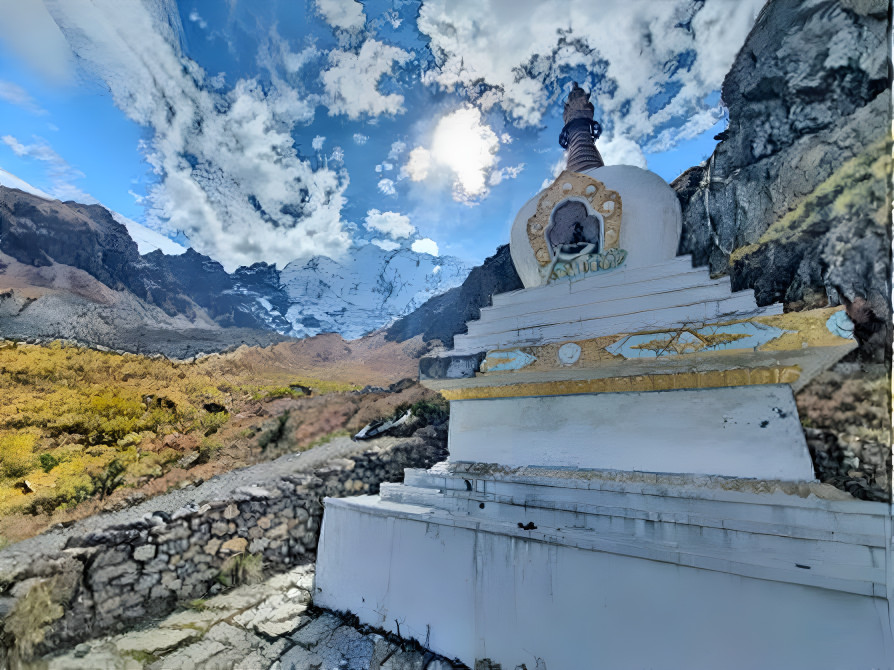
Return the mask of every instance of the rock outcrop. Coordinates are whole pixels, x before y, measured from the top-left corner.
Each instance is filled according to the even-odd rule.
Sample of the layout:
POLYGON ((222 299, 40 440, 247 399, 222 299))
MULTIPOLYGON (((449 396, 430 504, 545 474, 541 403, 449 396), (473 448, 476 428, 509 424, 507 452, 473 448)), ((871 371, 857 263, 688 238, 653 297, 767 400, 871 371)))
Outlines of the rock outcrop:
POLYGON ((709 264, 715 274, 731 274, 734 289, 754 288, 759 304, 783 301, 790 310, 845 303, 865 355, 878 359, 887 341, 890 309, 888 280, 890 244, 885 192, 889 170, 890 93, 886 57, 887 3, 877 0, 804 0, 797 2, 771 2, 764 8, 722 86, 722 97, 729 110, 729 125, 712 156, 703 164, 684 173, 673 184, 683 203, 684 228, 679 253, 692 253, 696 265, 709 264))
MULTIPOLYGON (((230 276, 219 263, 190 249, 182 255, 166 255, 157 250, 142 257, 124 225, 118 222, 108 210, 101 206, 50 200, 25 192, 0 186, 0 251, 23 265, 41 268, 65 266, 83 271, 102 284, 116 292, 128 292, 149 306, 157 307, 169 317, 182 317, 196 326, 236 327, 263 330, 276 330, 275 326, 288 326, 281 318, 278 324, 272 312, 287 299, 277 282, 272 282, 262 271, 276 268, 245 268, 242 274, 230 276), (259 300, 258 291, 251 288, 261 289, 263 300, 259 300)), ((146 319, 146 325, 154 325, 153 319, 146 319)))
POLYGON ((481 307, 490 305, 494 294, 521 289, 523 285, 512 262, 508 244, 497 248, 495 255, 487 258, 482 265, 473 268, 461 286, 452 289, 425 302, 419 309, 396 321, 385 331, 386 340, 404 341, 421 334, 425 342, 439 340, 445 347, 452 347, 454 335, 466 332, 466 321, 479 319, 481 307))

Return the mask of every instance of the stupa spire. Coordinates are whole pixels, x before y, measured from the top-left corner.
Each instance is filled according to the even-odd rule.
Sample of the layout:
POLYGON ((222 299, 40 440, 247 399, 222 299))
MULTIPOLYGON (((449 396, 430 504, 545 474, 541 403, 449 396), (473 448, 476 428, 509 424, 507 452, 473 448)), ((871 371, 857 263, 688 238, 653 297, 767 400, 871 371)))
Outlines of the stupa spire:
POLYGON ((577 172, 581 172, 588 169, 602 167, 604 162, 595 144, 595 140, 601 135, 601 126, 594 118, 594 107, 587 94, 575 81, 565 103, 563 118, 565 123, 559 138, 560 146, 567 151, 566 162, 567 169, 577 172))

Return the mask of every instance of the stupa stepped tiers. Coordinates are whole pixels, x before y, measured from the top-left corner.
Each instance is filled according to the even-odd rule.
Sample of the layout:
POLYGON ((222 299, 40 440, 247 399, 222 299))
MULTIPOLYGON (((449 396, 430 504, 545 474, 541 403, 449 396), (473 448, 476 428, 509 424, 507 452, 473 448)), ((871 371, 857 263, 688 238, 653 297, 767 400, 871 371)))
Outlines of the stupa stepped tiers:
POLYGON ((840 307, 784 314, 780 305, 758 306, 751 291, 732 292, 728 278, 715 278, 676 253, 681 229, 680 207, 673 191, 658 175, 633 166, 605 166, 592 143, 598 132, 586 94, 575 86, 568 100, 562 142, 568 149, 569 168, 521 209, 511 231, 511 255, 525 289, 496 296, 451 349, 420 361, 420 379, 450 400, 449 460, 428 470, 406 470, 404 484, 383 485, 379 495, 327 500, 317 562, 315 603, 352 612, 366 623, 415 638, 429 648, 473 667, 486 660, 505 669, 576 670, 591 668, 894 668, 892 521, 889 505, 860 501, 816 480, 792 393, 855 347, 849 322, 840 307))

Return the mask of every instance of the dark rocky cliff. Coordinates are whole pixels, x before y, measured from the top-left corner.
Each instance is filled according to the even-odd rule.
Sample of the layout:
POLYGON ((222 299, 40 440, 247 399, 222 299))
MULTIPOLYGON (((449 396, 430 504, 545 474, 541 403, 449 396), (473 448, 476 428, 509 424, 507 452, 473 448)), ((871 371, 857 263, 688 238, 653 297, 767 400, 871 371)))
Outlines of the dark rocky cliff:
POLYGON ((759 304, 783 301, 788 310, 843 303, 854 322, 864 355, 879 359, 889 338, 889 212, 886 208, 890 151, 890 94, 886 56, 887 4, 880 0, 786 1, 770 2, 762 12, 723 84, 722 97, 729 110, 729 124, 712 156, 702 165, 688 170, 673 183, 683 203, 684 229, 679 253, 692 253, 696 265, 709 264, 715 274, 730 274, 735 289, 754 288, 759 304))
POLYGON ((386 340, 403 341, 420 334, 426 342, 438 340, 447 347, 452 347, 454 335, 466 332, 466 322, 480 318, 480 307, 491 305, 492 295, 524 288, 510 257, 509 245, 503 245, 480 266, 474 267, 463 284, 429 300, 418 309, 393 323, 386 331, 386 340))
POLYGON ((109 212, 101 206, 66 202, 50 201, 21 191, 0 186, 0 250, 24 264, 41 267, 59 263, 82 269, 111 288, 119 290, 127 287, 127 278, 131 267, 140 264, 140 256, 136 244, 130 237, 125 227, 114 220, 109 212))
POLYGON ((275 267, 265 264, 257 264, 229 275, 220 263, 191 249, 180 255, 166 255, 158 251, 142 256, 125 228, 104 207, 73 202, 50 201, 21 191, 0 186, 0 251, 25 265, 43 267, 59 264, 83 270, 103 284, 117 291, 128 291, 138 298, 161 309, 170 317, 181 316, 193 321, 203 312, 220 326, 268 330, 288 330, 289 325, 281 316, 288 307, 288 297, 279 285, 279 274, 275 267), (268 312, 257 298, 262 298, 280 310, 279 315, 268 312))

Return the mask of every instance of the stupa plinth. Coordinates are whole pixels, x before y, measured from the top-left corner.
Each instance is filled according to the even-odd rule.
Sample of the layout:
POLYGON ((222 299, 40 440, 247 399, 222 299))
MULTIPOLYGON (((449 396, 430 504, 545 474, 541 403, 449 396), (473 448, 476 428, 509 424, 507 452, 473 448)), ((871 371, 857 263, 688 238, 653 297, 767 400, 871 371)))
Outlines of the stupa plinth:
MULTIPOLYGON (((380 495, 327 500, 317 562, 315 603, 352 612, 366 623, 415 638, 436 652, 474 666, 485 659, 507 668, 574 670, 599 667, 620 668, 890 667, 894 652, 889 604, 892 598, 891 514, 888 505, 860 501, 816 481, 792 392, 856 346, 841 307, 785 314, 781 305, 757 306, 752 290, 732 292, 728 277, 717 278, 676 254, 681 227, 679 202, 671 188, 656 174, 631 166, 605 166, 570 168, 521 208, 511 231, 511 255, 525 289, 498 295, 454 342, 454 348, 421 360, 420 379, 450 400, 449 460, 426 471, 406 470, 404 484, 383 484, 380 495)), ((569 158, 594 155, 573 139, 585 137, 579 124, 568 127, 569 158)), ((566 109, 588 112, 584 93, 574 87, 566 109)))

